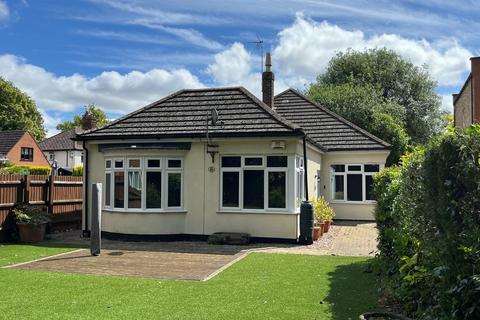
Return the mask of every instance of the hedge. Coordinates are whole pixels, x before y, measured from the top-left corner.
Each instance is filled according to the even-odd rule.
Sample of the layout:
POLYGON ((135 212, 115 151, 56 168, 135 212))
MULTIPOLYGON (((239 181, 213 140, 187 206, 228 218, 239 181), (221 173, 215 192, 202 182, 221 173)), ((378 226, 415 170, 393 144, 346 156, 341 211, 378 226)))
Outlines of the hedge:
POLYGON ((8 167, 2 168, 2 173, 10 174, 39 175, 50 175, 51 173, 51 168, 48 166, 32 166, 18 165, 14 165, 8 167))
POLYGON ((80 166, 76 166, 72 168, 72 175, 75 176, 83 176, 83 167, 81 164, 80 166))
POLYGON ((418 149, 402 159, 401 164, 383 171, 374 177, 378 205, 376 211, 376 218, 379 231, 379 254, 376 260, 376 265, 381 276, 381 286, 385 295, 399 302, 406 313, 421 319, 480 319, 480 126, 472 126, 463 132, 449 133, 431 143, 423 149, 418 149))

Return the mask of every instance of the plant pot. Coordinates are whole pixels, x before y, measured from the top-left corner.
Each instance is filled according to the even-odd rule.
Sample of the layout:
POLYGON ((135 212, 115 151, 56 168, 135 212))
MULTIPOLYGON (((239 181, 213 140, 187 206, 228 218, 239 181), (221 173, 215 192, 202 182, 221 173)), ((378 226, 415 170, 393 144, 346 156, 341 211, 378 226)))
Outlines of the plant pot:
POLYGON ((323 227, 321 226, 315 226, 314 229, 313 236, 313 240, 316 241, 323 235, 323 227))
POLYGON ((18 229, 19 233, 19 237, 21 242, 38 242, 44 240, 46 227, 46 223, 42 224, 37 224, 39 225, 30 224, 17 224, 18 229))
POLYGON ((330 227, 331 221, 326 221, 323 223, 325 223, 323 232, 326 233, 328 232, 330 227))

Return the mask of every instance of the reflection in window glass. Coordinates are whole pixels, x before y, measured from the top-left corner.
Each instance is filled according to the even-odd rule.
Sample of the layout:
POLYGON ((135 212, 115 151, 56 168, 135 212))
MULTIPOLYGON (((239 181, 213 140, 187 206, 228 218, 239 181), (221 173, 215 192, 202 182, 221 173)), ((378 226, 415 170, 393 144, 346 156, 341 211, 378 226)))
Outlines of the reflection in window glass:
POLYGON ((244 159, 245 161, 245 166, 262 166, 263 164, 263 158, 261 157, 248 157, 244 159))
POLYGON ((267 167, 287 167, 288 163, 288 160, 286 156, 267 156, 267 167))
POLYGON ((141 172, 139 171, 132 171, 128 172, 128 208, 141 208, 141 172))
POLYGON ((286 172, 268 172, 268 208, 286 208, 286 172))
POLYGON ((139 168, 140 166, 140 159, 129 159, 129 168, 139 168))
POLYGON ((157 208, 161 208, 161 204, 162 176, 162 172, 146 172, 146 208, 148 209, 157 208))
POLYGON ((148 158, 147 163, 148 168, 160 168, 160 159, 149 159, 148 158))
POLYGON ((370 175, 366 175, 365 178, 365 184, 366 196, 366 200, 376 200, 376 198, 374 192, 373 177, 370 175))
POLYGON ((177 159, 171 159, 169 160, 168 161, 168 167, 171 168, 181 168, 181 160, 177 159))
POLYGON ((123 160, 115 160, 114 165, 115 168, 123 168, 123 160))
POLYGON ((367 172, 379 172, 379 166, 378 164, 374 165, 371 164, 363 166, 365 167, 364 171, 367 172))
POLYGON ((117 208, 124 208, 124 172, 122 171, 120 172, 115 172, 114 175, 114 207, 117 208))
POLYGON ((241 159, 240 157, 230 156, 226 156, 222 157, 222 167, 240 167, 241 165, 241 159))
POLYGON ((345 165, 332 165, 331 167, 334 172, 345 172, 345 165))
POLYGON ((179 173, 168 173, 168 207, 180 207, 181 205, 181 174, 179 173))
POLYGON ((239 172, 223 172, 222 177, 222 188, 223 186, 222 195, 222 207, 239 207, 239 172))
POLYGON ((335 176, 334 177, 334 199, 339 200, 344 200, 345 196, 344 195, 344 176, 342 175, 337 175, 335 176))
POLYGON ((264 209, 264 170, 244 170, 244 186, 243 190, 244 196, 244 200, 243 207, 247 209, 264 209))

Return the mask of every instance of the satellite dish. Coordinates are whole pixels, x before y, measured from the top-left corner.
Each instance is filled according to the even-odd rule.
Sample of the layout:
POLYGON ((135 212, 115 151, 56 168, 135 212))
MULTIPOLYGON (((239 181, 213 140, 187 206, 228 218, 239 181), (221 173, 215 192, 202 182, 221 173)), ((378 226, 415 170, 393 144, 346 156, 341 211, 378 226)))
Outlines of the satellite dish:
POLYGON ((211 109, 211 114, 212 124, 215 125, 216 125, 218 118, 218 111, 214 108, 211 109))

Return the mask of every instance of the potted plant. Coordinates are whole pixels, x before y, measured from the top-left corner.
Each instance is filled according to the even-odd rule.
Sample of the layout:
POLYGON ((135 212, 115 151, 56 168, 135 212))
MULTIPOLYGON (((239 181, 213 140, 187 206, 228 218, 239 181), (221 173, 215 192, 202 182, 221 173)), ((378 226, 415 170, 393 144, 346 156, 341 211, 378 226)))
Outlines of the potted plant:
POLYGON ((329 230, 330 225, 333 220, 334 215, 335 215, 333 210, 325 199, 324 197, 320 197, 315 200, 315 209, 313 210, 318 210, 320 218, 319 218, 323 223, 323 233, 327 233, 329 230))
POLYGON ((314 212, 314 225, 313 236, 313 240, 316 241, 323 235, 324 223, 323 219, 322 218, 321 209, 319 205, 318 204, 318 199, 312 199, 311 201, 313 206, 314 212))
POLYGON ((50 219, 44 207, 38 206, 34 206, 26 204, 20 204, 15 207, 12 211, 14 215, 18 229, 19 233, 19 237, 21 242, 34 242, 43 241, 45 234, 46 226, 50 219))

